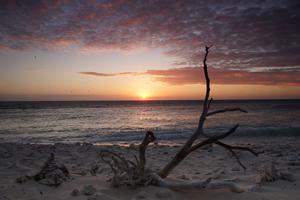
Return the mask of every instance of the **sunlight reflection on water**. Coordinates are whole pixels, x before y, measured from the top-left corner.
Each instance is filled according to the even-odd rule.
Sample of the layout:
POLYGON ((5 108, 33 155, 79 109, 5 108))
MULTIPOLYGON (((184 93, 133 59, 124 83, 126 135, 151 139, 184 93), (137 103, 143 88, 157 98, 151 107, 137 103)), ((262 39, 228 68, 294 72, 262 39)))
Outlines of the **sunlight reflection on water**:
MULTIPOLYGON (((95 142, 118 140, 123 141, 138 140, 142 138, 145 131, 150 130, 154 131, 159 139, 164 140, 170 140, 186 138, 195 130, 201 109, 201 101, 161 101, 159 102, 38 102, 0 103, 0 142, 37 142, 41 143, 46 142, 95 142)), ((300 133, 300 108, 299 110, 300 101, 294 101, 215 101, 212 105, 212 110, 229 107, 241 107, 249 111, 249 113, 228 113, 210 117, 205 125, 208 133, 221 133, 234 124, 239 123, 240 127, 235 135, 251 136, 266 135, 294 135, 300 133)))

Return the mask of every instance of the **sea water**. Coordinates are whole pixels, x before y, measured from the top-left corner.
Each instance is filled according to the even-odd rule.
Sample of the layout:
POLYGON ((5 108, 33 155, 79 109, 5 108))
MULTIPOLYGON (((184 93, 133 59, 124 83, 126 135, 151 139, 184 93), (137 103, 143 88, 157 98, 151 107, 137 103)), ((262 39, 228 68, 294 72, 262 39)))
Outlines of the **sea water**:
MULTIPOLYGON (((150 130, 154 132, 159 140, 170 140, 183 139, 188 137, 195 131, 202 108, 202 101, 68 101, 55 101, 47 102, 43 102, 0 102, 0 142, 43 143, 52 143, 61 142, 65 143, 88 142, 96 143, 110 141, 125 141, 140 140, 144 135, 145 131, 150 130)), ((267 136, 300 136, 300 100, 227 100, 225 101, 213 101, 211 107, 211 111, 224 108, 235 107, 239 107, 248 111, 248 113, 234 112, 230 112, 209 117, 205 123, 205 132, 212 135, 223 133, 233 126, 238 123, 239 127, 234 136, 252 137, 267 136)))

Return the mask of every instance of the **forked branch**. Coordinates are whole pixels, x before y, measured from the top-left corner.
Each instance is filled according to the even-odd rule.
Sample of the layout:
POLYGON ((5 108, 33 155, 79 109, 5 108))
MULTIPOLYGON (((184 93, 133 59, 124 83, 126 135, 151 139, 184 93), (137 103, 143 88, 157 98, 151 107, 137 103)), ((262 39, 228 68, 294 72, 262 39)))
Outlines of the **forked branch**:
POLYGON ((219 135, 210 137, 199 143, 195 145, 190 148, 189 153, 190 153, 208 144, 216 143, 217 141, 222 139, 226 137, 235 132, 236 129, 238 128, 239 124, 237 124, 228 131, 226 133, 219 135))
POLYGON ((207 113, 206 117, 217 114, 222 113, 229 112, 240 111, 238 112, 248 113, 247 111, 240 108, 225 108, 227 109, 223 109, 214 111, 207 113))
POLYGON ((206 145, 215 143, 230 151, 234 156, 239 164, 244 168, 246 167, 240 162, 240 160, 234 151, 234 149, 245 150, 255 154, 258 154, 253 150, 243 147, 233 147, 224 143, 218 143, 219 141, 232 134, 238 128, 238 124, 233 127, 227 132, 223 134, 215 136, 210 136, 204 133, 203 127, 207 117, 210 116, 221 113, 238 111, 246 113, 247 111, 240 108, 228 108, 209 112, 210 107, 212 102, 212 97, 209 101, 210 95, 210 81, 208 73, 207 59, 209 52, 210 46, 205 46, 205 55, 203 61, 203 66, 206 85, 206 91, 203 103, 203 109, 198 123, 198 127, 194 133, 187 141, 180 150, 170 162, 160 171, 159 175, 163 178, 167 177, 170 172, 184 159, 192 152, 206 145), (201 135, 207 138, 197 144, 193 145, 195 141, 199 138, 200 134, 201 135))

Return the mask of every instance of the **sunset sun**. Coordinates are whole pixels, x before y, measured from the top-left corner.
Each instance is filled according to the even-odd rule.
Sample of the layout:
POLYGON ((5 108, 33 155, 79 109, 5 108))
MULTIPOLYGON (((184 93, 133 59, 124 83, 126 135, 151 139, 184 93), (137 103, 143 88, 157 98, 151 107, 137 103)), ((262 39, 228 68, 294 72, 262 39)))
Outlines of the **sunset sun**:
POLYGON ((139 92, 139 96, 141 100, 147 100, 148 99, 150 95, 149 91, 143 90, 139 92))

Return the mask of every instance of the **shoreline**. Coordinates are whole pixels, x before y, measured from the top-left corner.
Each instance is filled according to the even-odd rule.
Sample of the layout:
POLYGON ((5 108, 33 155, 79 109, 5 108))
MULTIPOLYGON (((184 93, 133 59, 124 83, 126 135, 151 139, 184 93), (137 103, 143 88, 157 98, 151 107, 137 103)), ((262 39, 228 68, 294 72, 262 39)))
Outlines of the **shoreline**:
MULTIPOLYGON (((64 142, 66 141, 60 142, 18 142, 0 141, 0 145, 3 144, 10 144, 31 145, 53 145, 57 144, 76 145, 89 144, 99 146, 108 146, 115 145, 128 146, 132 144, 138 145, 142 141, 143 137, 142 136, 140 140, 135 139, 133 140, 109 140, 93 142, 85 142, 87 141, 79 142, 64 142)), ((294 141, 299 139, 300 141, 300 134, 298 135, 290 135, 286 136, 282 135, 275 135, 271 136, 271 135, 266 136, 266 135, 259 136, 255 135, 256 136, 242 135, 233 135, 228 138, 225 138, 225 140, 230 141, 241 141, 239 142, 246 141, 253 141, 257 142, 270 141, 275 141, 279 140, 277 139, 294 141)), ((157 139, 155 143, 157 143, 161 145, 181 145, 189 138, 187 137, 188 138, 172 139, 157 139)), ((203 136, 200 140, 204 138, 203 136)))

